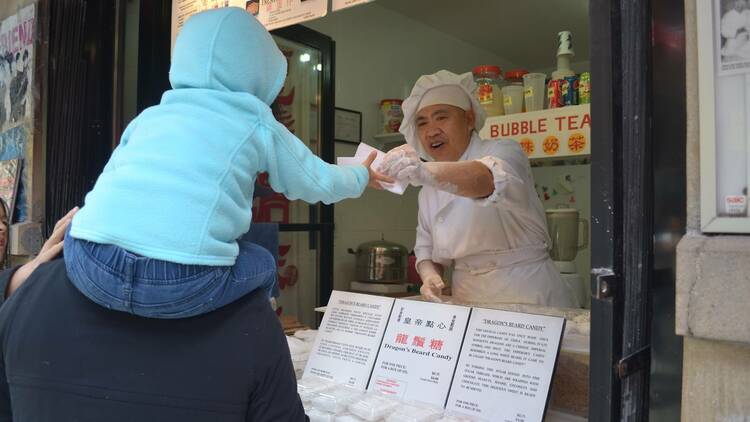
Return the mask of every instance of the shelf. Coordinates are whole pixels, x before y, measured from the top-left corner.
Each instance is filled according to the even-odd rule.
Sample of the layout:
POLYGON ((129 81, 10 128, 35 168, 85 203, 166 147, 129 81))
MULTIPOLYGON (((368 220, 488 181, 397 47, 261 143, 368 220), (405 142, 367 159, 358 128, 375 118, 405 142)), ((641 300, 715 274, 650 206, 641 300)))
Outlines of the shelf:
POLYGON ((396 132, 398 133, 389 133, 373 135, 375 140, 381 143, 400 142, 405 142, 405 138, 403 134, 396 132))
POLYGON ((375 135, 373 137, 375 141, 383 152, 387 152, 391 149, 406 143, 404 135, 400 133, 388 133, 375 135))

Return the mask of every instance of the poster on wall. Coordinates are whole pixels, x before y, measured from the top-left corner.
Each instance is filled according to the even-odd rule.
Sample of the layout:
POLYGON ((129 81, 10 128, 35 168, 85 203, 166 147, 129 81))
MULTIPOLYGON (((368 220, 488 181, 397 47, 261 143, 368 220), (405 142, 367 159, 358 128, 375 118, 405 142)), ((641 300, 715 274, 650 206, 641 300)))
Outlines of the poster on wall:
POLYGON ((269 31, 275 29, 296 24, 321 17, 327 15, 328 0, 174 0, 172 4, 172 21, 171 25, 172 47, 180 30, 189 17, 196 13, 212 9, 224 7, 238 7, 243 8, 249 13, 257 18, 269 31))
POLYGON ((746 1, 730 0, 713 0, 714 6, 714 20, 715 58, 719 75, 730 75, 750 72, 750 7, 746 1))
POLYGON ((347 8, 371 2, 375 0, 332 0, 332 11, 336 11, 347 8))
POLYGON ((33 72, 35 28, 35 13, 34 4, 23 9, 18 13, 3 20, 0 24, 0 132, 22 124, 31 117, 32 107, 32 98, 31 91, 33 72))
POLYGON ((0 19, 0 160, 23 159, 26 165, 22 166, 15 211, 14 221, 25 221, 27 212, 26 187, 30 185, 33 140, 32 140, 34 120, 34 81, 36 26, 36 10, 34 4, 19 10, 16 14, 0 19))
POLYGON ((7 216, 8 221, 13 221, 13 212, 15 208, 15 203, 21 167, 21 159, 8 160, 0 161, 0 197, 7 206, 9 210, 9 214, 7 216))

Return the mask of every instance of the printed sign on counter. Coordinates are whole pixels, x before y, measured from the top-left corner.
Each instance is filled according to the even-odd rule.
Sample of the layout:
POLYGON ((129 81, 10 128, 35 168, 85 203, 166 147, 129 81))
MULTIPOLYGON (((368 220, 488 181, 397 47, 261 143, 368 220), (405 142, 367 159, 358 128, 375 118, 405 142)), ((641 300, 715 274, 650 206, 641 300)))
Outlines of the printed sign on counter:
POLYGON ((375 0, 332 0, 332 11, 336 11, 358 5, 368 3, 375 0))
POLYGON ((372 374, 369 390, 391 394, 407 400, 414 400, 443 407, 448 394, 471 309, 466 307, 398 299, 395 303, 372 374))
POLYGON ((505 140, 512 139, 519 143, 529 158, 561 158, 573 156, 589 155, 591 150, 591 127, 590 104, 556 108, 533 112, 521 113, 488 118, 480 133, 481 139, 505 140))
POLYGON ((304 377, 312 375, 332 380, 364 390, 367 386, 368 381, 394 301, 390 298, 337 291, 333 291, 320 326, 318 335, 305 368, 304 377))
POLYGON ((488 420, 503 422, 541 422, 543 419, 565 323, 565 318, 474 308, 470 320, 446 409, 488 420))

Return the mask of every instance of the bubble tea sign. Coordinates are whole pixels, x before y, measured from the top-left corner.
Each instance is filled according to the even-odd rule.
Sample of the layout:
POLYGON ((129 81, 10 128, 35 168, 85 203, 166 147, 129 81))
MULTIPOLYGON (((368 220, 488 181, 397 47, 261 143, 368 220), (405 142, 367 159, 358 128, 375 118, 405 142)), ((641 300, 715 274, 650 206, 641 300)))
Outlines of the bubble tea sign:
POLYGON ((483 140, 513 140, 519 143, 529 158, 559 158, 589 155, 591 150, 591 127, 590 104, 579 105, 533 112, 488 118, 480 134, 483 140))

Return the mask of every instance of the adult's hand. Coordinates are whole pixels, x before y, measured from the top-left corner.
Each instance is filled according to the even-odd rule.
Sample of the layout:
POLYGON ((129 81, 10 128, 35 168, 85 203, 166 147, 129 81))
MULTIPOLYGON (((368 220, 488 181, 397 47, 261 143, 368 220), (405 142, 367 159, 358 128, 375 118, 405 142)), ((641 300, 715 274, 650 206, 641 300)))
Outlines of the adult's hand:
POLYGON ((420 293, 429 301, 441 303, 442 290, 446 287, 441 275, 443 267, 430 260, 424 260, 419 262, 416 269, 419 274, 422 281, 422 285, 420 288, 420 293))
POLYGON ((432 302, 442 303, 443 302, 441 298, 443 288, 446 288, 442 277, 437 274, 434 274, 422 279, 422 285, 420 288, 420 293, 428 300, 432 302))
POLYGON ((414 148, 408 144, 406 144, 393 149, 386 154, 378 170, 384 174, 393 177, 398 180, 406 181, 415 186, 419 186, 425 184, 423 168, 423 164, 414 148))
POLYGON ((377 156, 377 151, 372 151, 366 160, 362 163, 368 170, 369 177, 368 186, 375 189, 379 190, 383 190, 382 183, 389 184, 396 182, 394 179, 379 172, 372 169, 372 164, 377 156))
POLYGON ((73 217, 79 208, 75 207, 57 222, 53 232, 49 239, 44 243, 38 255, 33 259, 16 270, 9 282, 5 294, 6 298, 10 296, 14 291, 20 287, 39 265, 50 261, 58 256, 63 249, 64 235, 73 217))

